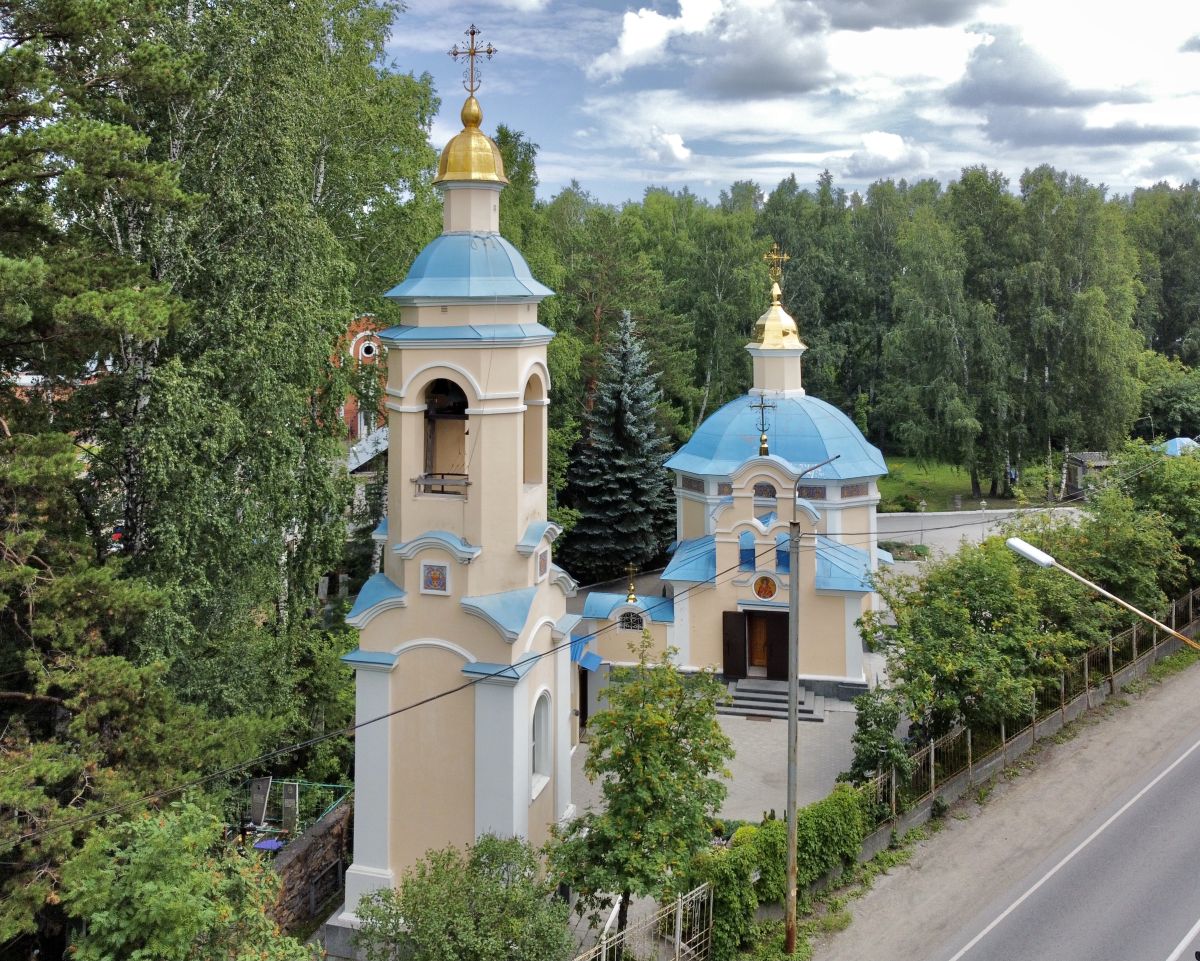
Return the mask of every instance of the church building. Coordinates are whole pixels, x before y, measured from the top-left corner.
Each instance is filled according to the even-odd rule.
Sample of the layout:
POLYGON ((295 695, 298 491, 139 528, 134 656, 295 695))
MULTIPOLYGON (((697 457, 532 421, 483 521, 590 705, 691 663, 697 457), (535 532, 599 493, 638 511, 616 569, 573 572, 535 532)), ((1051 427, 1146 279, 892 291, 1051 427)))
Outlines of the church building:
POLYGON ((547 409, 550 386, 545 349, 554 334, 538 322, 538 304, 553 292, 534 279, 520 253, 499 235, 499 202, 506 181, 500 150, 484 133, 472 70, 471 93, 461 111, 463 130, 443 149, 436 179, 444 198, 444 231, 419 254, 404 280, 385 295, 401 306, 401 323, 377 335, 386 352, 387 451, 389 480, 386 515, 375 536, 385 546, 382 571, 368 579, 347 619, 360 633, 359 648, 344 658, 355 670, 357 722, 392 714, 355 732, 354 862, 347 872, 343 926, 354 924, 354 910, 363 894, 398 883, 401 873, 432 848, 468 844, 485 831, 544 843, 554 822, 573 816, 570 787, 571 629, 580 619, 564 610, 576 584, 551 560, 551 544, 561 530, 547 519, 547 409))
MULTIPOLYGON (((666 463, 676 476, 677 540, 670 563, 662 573, 662 597, 590 592, 583 607, 584 635, 604 665, 591 690, 601 690, 608 666, 628 661, 630 633, 648 629, 660 647, 674 646, 681 668, 713 668, 727 680, 788 678, 789 521, 798 519, 803 534, 799 556, 799 670, 805 689, 815 695, 848 699, 866 690, 862 640, 856 621, 877 602, 869 578, 880 562, 891 563, 890 555, 878 549, 876 527, 877 479, 887 471, 881 454, 842 411, 806 393, 802 385, 802 344, 795 320, 782 308, 777 249, 770 306, 756 323, 753 341, 745 347, 753 359, 753 388, 712 414, 666 463)), ((594 694, 580 705, 585 715, 597 703, 594 694)))
POLYGON ((753 359, 754 387, 710 416, 666 465, 676 475, 677 545, 662 578, 662 596, 590 593, 579 614, 566 613, 577 585, 552 559, 559 528, 547 519, 547 412, 551 386, 545 351, 554 333, 538 322, 539 303, 553 293, 534 278, 521 254, 499 234, 499 207, 506 180, 500 150, 481 130, 482 111, 475 94, 476 30, 471 28, 469 96, 461 111, 463 128, 441 152, 435 183, 444 194, 443 232, 418 255, 404 280, 385 295, 400 306, 400 324, 376 334, 386 357, 386 427, 378 431, 389 474, 386 514, 374 537, 383 547, 382 569, 366 582, 347 619, 359 632, 359 647, 343 659, 356 671, 354 859, 346 874, 344 909, 330 927, 351 929, 361 896, 392 885, 431 848, 468 844, 484 832, 545 842, 554 824, 572 817, 571 756, 581 721, 595 707, 612 665, 629 660, 628 641, 644 628, 686 668, 712 667, 728 679, 783 678, 787 665, 788 523, 795 514, 805 532, 800 555, 800 669, 807 688, 827 696, 848 697, 866 688, 857 620, 874 602, 869 576, 884 555, 876 546, 875 509, 884 460, 843 413, 804 392, 801 380, 802 343, 776 283, 748 350, 753 359))

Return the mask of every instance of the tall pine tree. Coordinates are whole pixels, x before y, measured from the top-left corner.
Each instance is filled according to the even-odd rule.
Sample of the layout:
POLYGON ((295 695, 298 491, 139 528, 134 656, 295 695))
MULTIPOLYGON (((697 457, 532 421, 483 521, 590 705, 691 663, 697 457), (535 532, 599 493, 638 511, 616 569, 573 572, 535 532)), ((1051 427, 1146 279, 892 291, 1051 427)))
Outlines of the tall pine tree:
POLYGON ((623 312, 614 343, 605 350, 591 410, 585 414, 583 437, 576 449, 568 475, 567 499, 581 516, 564 545, 561 560, 575 576, 589 583, 618 576, 629 563, 642 568, 661 554, 670 530, 671 506, 667 476, 663 464, 669 451, 667 441, 657 418, 661 396, 657 374, 650 370, 646 350, 638 340, 630 312, 623 312))

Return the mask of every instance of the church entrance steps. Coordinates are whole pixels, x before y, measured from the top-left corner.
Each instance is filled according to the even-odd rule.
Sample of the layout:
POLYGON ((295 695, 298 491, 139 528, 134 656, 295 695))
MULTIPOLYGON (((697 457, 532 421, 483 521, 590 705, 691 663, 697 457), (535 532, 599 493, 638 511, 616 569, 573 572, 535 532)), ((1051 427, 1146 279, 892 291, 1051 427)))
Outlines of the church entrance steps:
MULTIPOLYGON (((748 678, 728 683, 733 702, 717 706, 718 714, 771 719, 787 719, 787 682, 757 678, 748 678)), ((802 686, 799 690, 798 709, 798 719, 802 721, 823 722, 825 713, 825 697, 814 694, 802 686)))

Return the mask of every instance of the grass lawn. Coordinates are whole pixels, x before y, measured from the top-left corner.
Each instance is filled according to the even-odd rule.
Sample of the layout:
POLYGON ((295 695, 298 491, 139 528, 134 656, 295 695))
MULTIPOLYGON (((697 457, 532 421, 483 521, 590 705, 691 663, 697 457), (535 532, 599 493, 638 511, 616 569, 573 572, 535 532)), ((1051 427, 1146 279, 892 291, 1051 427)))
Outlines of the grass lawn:
MULTIPOLYGON (((886 457, 889 475, 880 478, 878 483, 882 500, 880 510, 915 510, 918 502, 925 499, 928 511, 941 511, 953 509, 953 495, 962 495, 962 510, 977 509, 980 501, 971 498, 969 473, 950 464, 935 463, 923 464, 912 458, 886 457)), ((985 496, 989 508, 1015 507, 1018 503, 1014 499, 987 498, 985 485, 985 496)))

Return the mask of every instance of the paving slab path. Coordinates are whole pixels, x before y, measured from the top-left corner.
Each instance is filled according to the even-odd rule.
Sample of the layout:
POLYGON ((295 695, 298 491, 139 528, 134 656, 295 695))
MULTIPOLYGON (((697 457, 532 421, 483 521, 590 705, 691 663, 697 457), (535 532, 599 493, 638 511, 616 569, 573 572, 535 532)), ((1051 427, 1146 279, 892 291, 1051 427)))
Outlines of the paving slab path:
MULTIPOLYGON (((911 862, 877 878, 872 889, 847 906, 854 919, 848 929, 820 940, 815 947, 813 961, 927 961, 958 934, 968 922, 1034 871, 1049 855, 1176 751, 1181 737, 1194 728, 1200 712, 1200 666, 1196 665, 1129 699, 1128 707, 1110 706, 1085 716, 1065 733, 1075 735, 1067 740, 1046 739, 1037 753, 1016 776, 999 779, 981 806, 976 797, 955 809, 938 832, 915 846, 911 862)), ((1147 823, 1144 831, 1153 832, 1156 825, 1147 823)))

